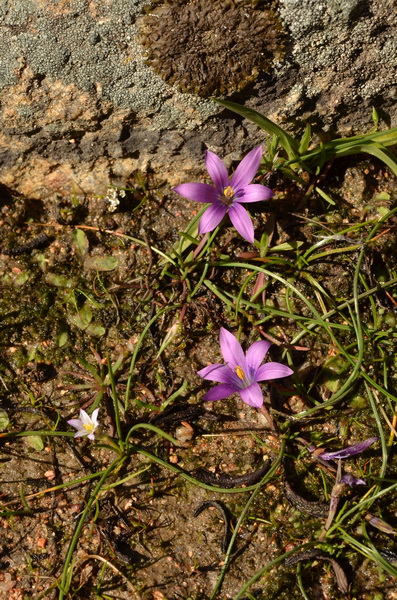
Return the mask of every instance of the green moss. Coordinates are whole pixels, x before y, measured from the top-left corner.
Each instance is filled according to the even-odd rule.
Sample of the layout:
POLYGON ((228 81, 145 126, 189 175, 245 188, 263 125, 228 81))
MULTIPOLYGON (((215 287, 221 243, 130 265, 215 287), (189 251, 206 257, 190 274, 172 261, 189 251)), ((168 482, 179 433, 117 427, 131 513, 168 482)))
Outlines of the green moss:
POLYGON ((233 0, 190 0, 155 0, 149 8, 147 14, 141 19, 139 40, 146 50, 146 61, 168 84, 174 84, 182 91, 195 93, 202 96, 240 91, 247 85, 257 79, 260 74, 269 70, 276 61, 280 60, 283 54, 283 35, 282 28, 274 9, 274 2, 269 1, 233 0))

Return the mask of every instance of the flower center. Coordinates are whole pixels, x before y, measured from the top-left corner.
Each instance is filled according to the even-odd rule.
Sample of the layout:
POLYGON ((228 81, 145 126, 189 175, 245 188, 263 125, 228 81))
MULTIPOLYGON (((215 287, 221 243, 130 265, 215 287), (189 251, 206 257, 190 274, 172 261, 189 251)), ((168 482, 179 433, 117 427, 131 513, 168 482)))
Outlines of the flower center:
POLYGON ((86 429, 88 433, 92 433, 94 431, 95 427, 96 426, 92 423, 88 423, 84 424, 84 426, 85 430, 86 429))
POLYGON ((233 203, 235 192, 231 186, 228 186, 224 188, 221 198, 221 202, 226 205, 229 206, 233 203))

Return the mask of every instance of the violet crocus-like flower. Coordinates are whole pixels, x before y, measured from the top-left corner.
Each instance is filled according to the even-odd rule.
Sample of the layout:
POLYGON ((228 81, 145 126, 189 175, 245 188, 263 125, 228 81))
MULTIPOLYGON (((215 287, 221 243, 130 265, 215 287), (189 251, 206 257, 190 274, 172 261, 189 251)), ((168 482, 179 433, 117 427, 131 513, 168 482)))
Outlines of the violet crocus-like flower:
POLYGON ((324 452, 318 455, 320 459, 327 461, 339 459, 345 459, 360 454, 364 451, 371 445, 378 440, 378 437, 372 437, 360 442, 353 445, 337 451, 331 452, 324 452))
POLYGON ((294 373, 290 368, 280 363, 272 362, 261 364, 271 344, 266 341, 258 341, 251 345, 245 355, 240 344, 234 335, 222 327, 220 333, 220 346, 226 365, 220 364, 212 364, 200 370, 197 374, 205 379, 221 383, 205 394, 204 400, 212 401, 221 400, 237 392, 245 403, 260 410, 263 404, 263 395, 258 382, 286 377, 294 373))
POLYGON ((94 440, 95 438, 95 431, 99 425, 97 420, 99 409, 94 410, 91 417, 87 414, 87 412, 82 409, 80 411, 80 418, 67 421, 70 425, 77 429, 77 431, 73 437, 87 436, 89 439, 94 440))
POLYGON ((225 164, 216 154, 208 150, 205 153, 205 162, 207 170, 215 186, 203 183, 187 183, 176 186, 173 190, 180 195, 193 201, 211 204, 200 219, 198 230, 200 234, 212 231, 221 221, 227 212, 233 225, 243 238, 254 244, 254 228, 250 216, 242 204, 267 200, 274 195, 273 191, 264 185, 251 183, 259 167, 262 155, 262 147, 260 146, 250 151, 241 161, 230 179, 225 164))

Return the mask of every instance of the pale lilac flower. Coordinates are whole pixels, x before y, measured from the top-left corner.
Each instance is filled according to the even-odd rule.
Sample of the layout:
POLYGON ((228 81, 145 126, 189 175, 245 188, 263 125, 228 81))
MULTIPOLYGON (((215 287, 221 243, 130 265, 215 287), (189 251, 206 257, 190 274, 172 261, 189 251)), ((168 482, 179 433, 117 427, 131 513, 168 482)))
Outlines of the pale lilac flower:
POLYGON ((241 161, 230 179, 226 167, 221 159, 214 153, 208 150, 205 153, 205 162, 207 170, 215 186, 203 183, 185 183, 173 188, 176 193, 193 201, 211 204, 200 219, 198 231, 200 234, 212 231, 221 221, 227 212, 233 225, 243 238, 254 244, 254 228, 250 216, 242 204, 267 200, 274 195, 273 191, 261 184, 250 184, 256 174, 259 167, 262 155, 262 147, 260 146, 250 151, 241 161))
POLYGON ((251 345, 245 355, 240 344, 234 335, 222 327, 220 333, 220 346, 226 365, 218 364, 212 364, 200 370, 197 374, 205 379, 221 383, 205 394, 204 400, 212 401, 221 400, 237 392, 245 403, 256 408, 261 408, 263 404, 263 396, 258 381, 273 380, 291 375, 293 371, 285 365, 275 362, 270 362, 262 365, 263 360, 271 344, 266 341, 258 341, 251 345))
POLYGON ((349 458, 355 455, 360 454, 364 451, 371 445, 378 440, 378 437, 373 437, 367 439, 363 441, 347 447, 338 451, 330 452, 324 452, 318 455, 322 460, 328 461, 336 459, 342 459, 349 458))
POLYGON ((99 409, 94 410, 91 417, 87 414, 87 412, 82 409, 80 411, 80 418, 67 421, 70 425, 77 429, 77 431, 74 437, 85 436, 92 440, 96 439, 94 433, 98 426, 98 420, 97 420, 99 409))

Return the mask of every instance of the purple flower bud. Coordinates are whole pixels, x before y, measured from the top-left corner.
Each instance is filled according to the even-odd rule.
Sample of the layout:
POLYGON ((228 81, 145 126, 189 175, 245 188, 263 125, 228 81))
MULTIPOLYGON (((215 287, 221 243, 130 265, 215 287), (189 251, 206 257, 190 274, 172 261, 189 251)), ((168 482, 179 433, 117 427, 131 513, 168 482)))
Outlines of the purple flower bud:
POLYGON ((378 437, 373 437, 345 448, 338 451, 330 452, 324 452, 318 455, 323 460, 329 461, 336 459, 342 459, 349 458, 355 455, 360 454, 364 451, 371 445, 379 439, 378 437))
POLYGON ((376 517, 370 514, 366 514, 365 518, 371 525, 383 532, 391 535, 396 533, 392 526, 387 523, 378 517, 376 517))

